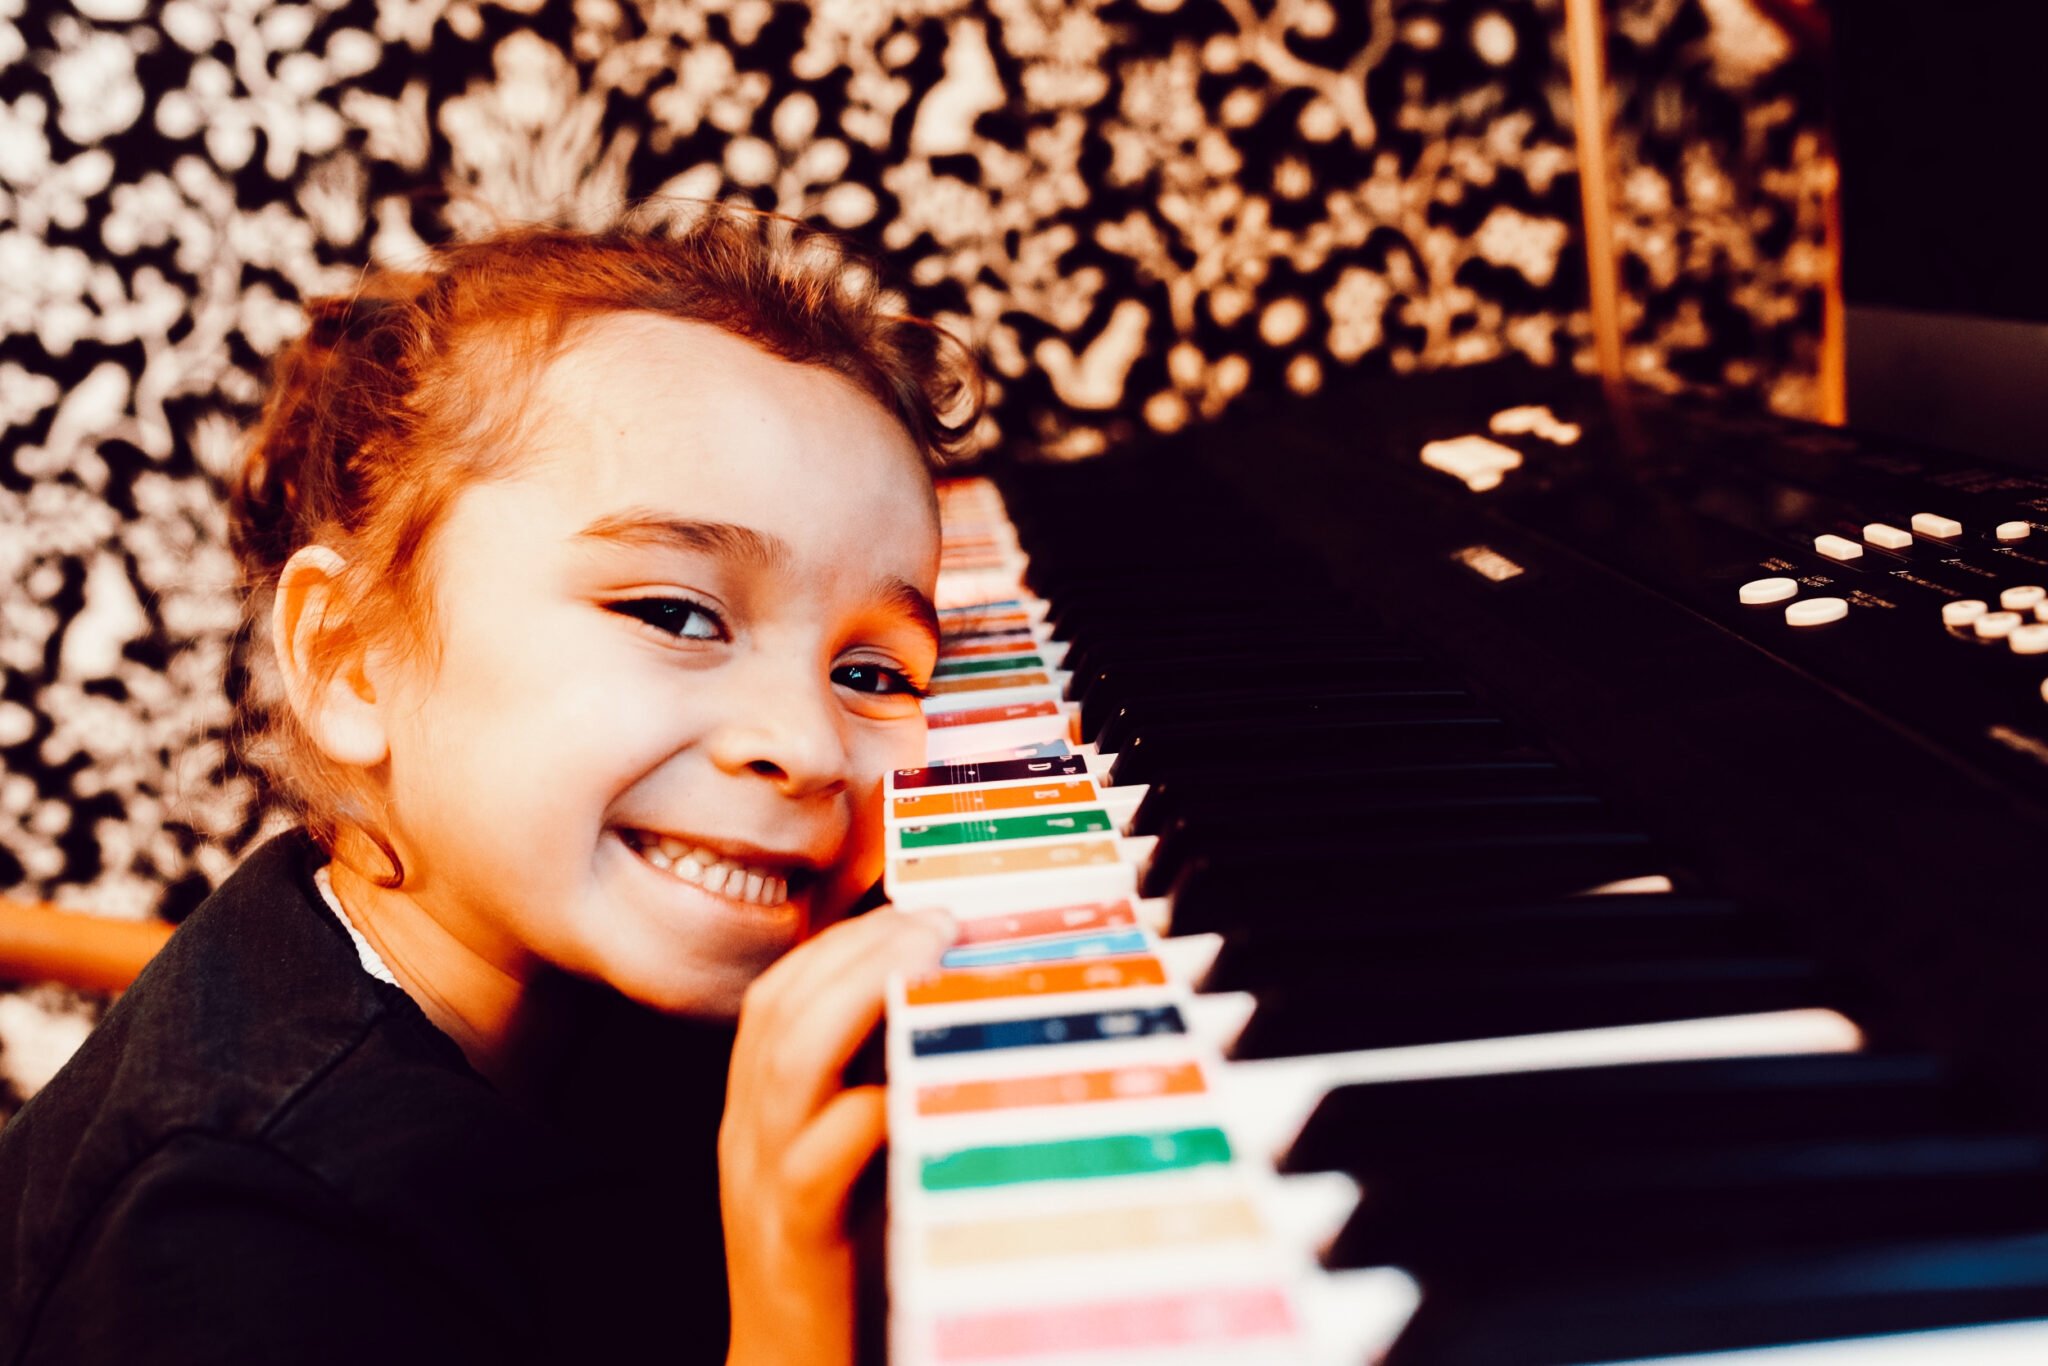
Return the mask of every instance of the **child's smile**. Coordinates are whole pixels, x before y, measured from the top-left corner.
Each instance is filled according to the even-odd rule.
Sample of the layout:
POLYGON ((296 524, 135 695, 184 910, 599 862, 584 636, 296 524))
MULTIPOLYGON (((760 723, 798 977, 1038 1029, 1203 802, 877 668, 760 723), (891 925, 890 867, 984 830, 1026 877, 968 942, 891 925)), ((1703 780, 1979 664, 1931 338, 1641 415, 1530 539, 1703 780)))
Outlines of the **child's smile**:
POLYGON ((508 477, 473 484, 458 494, 431 540, 435 658, 384 662, 379 703, 389 741, 386 827, 408 869, 400 892, 355 887, 384 924, 421 911, 484 965, 519 983, 551 963, 667 1009, 730 1016, 752 977, 807 934, 842 915, 879 872, 878 786, 885 769, 919 762, 924 742, 918 695, 935 662, 931 593, 938 537, 928 478, 913 442, 881 404, 835 373, 782 360, 710 326, 624 313, 591 324, 543 374, 508 477))
POLYGON ((628 828, 620 832, 625 842, 640 858, 682 882, 745 905, 772 910, 785 906, 792 891, 801 892, 817 874, 814 865, 771 852, 712 846, 695 839, 628 828))

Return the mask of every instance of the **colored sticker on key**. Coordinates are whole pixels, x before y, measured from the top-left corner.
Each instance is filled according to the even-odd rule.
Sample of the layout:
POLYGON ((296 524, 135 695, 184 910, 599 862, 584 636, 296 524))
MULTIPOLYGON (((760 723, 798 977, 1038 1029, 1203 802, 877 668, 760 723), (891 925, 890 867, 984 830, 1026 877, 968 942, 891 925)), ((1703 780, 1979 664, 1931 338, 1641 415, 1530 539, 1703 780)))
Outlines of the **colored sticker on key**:
POLYGON ((950 623, 960 618, 998 612, 1018 612, 1024 610, 1026 604, 1020 599, 1012 598, 1003 600, 963 605, 939 609, 937 614, 943 623, 950 623))
POLYGON ((896 791, 953 787, 970 787, 1004 782, 1088 776, 1087 763, 1080 755, 1048 759, 1018 759, 933 765, 919 768, 897 770, 892 774, 891 785, 896 791))
POLYGON ((1174 1294, 1084 1305, 963 1313, 941 1317, 935 1325, 935 1350, 939 1361, 949 1363, 1089 1353, 1115 1360, 1115 1353, 1290 1337, 1297 1331, 1286 1293, 1277 1287, 1244 1288, 1224 1287, 1197 1293, 1174 1294))
POLYGON ((1097 792, 1092 782, 1084 778, 1051 783, 1020 786, 939 791, 892 798, 890 815, 897 820, 971 814, 987 811, 1014 810, 1045 806, 1077 805, 1097 800, 1097 792))
POLYGON ((929 694, 933 696, 954 695, 977 692, 996 691, 1007 688, 1048 686, 1051 682, 1050 674, 1042 670, 937 679, 930 685, 929 694))
POLYGON ((942 1268, 1080 1255, 1103 1255, 1156 1249, 1177 1249, 1205 1244, 1256 1240, 1265 1234, 1255 1206, 1247 1199, 1233 1198, 1191 1203, 1060 1211, 1006 1218, 992 1218, 927 1228, 923 1238, 924 1262, 942 1268))
POLYGON ((917 1112, 922 1115, 960 1114, 1031 1107, 1074 1105, 1199 1094, 1206 1090, 1199 1066, 1192 1061, 1173 1064, 1146 1064, 1043 1076, 995 1079, 925 1086, 917 1090, 917 1112))
POLYGON ((1185 1035, 1186 1025, 1176 1006, 1164 1005, 1134 1009, 1090 1012, 915 1029, 911 1035, 911 1053, 918 1057, 939 1056, 1096 1042, 1113 1042, 1145 1037, 1185 1035))
POLYGON ((933 714, 927 717, 928 728, 941 729, 1035 718, 1057 716, 1060 710, 1057 703, 1049 700, 1033 703, 1020 703, 997 707, 979 708, 933 714))
POLYGON ((1127 900, 1060 907, 975 918, 962 922, 955 947, 994 943, 1053 935, 1073 934, 1132 926, 1136 924, 1135 911, 1127 900))
POLYGON ((1022 653, 1009 656, 940 661, 934 671, 934 678, 949 678, 979 674, 1015 672, 1028 669, 1044 669, 1045 660, 1035 653, 1022 653))
POLYGON ((967 947, 955 947, 946 951, 941 958, 941 966, 950 969, 1064 961, 1135 954, 1145 951, 1148 942, 1143 931, 1133 929, 1124 931, 967 947))
POLYGON ((923 1158, 919 1176, 924 1189, 937 1192, 1050 1181, 1114 1178, 1228 1163, 1232 1155, 1228 1140, 1221 1128, 1205 1127, 1131 1134, 1120 1134, 971 1148, 923 1158))
MULTIPOLYGON (((891 879, 905 884, 959 878, 1000 877, 1030 872, 1119 865, 1118 847, 1112 840, 1080 843, 1014 847, 966 852, 908 856, 896 859, 891 868, 891 879)), ((1076 889, 1076 894, 1085 894, 1095 888, 1076 889)), ((1103 888, 1111 892, 1122 889, 1103 888)))
POLYGON ((988 638, 949 644, 940 656, 940 667, 951 661, 1003 655, 1010 656, 1033 653, 1040 648, 1038 640, 1028 633, 1012 633, 988 638))
POLYGON ((942 650, 947 641, 964 637, 987 636, 996 632, 1009 632, 1028 631, 1031 621, 1026 614, 1018 612, 966 616, 943 629, 941 639, 942 650))
POLYGON ((1112 827, 1107 812, 1098 809, 1071 812, 957 821, 940 824, 903 826, 897 831, 900 845, 904 850, 941 848, 950 846, 1030 839, 1068 837, 1109 832, 1112 827))
POLYGON ((1166 982, 1163 967, 1156 957, 1149 956, 1041 965, 1017 968, 942 971, 906 985, 906 1003, 916 1006, 979 1001, 1028 996, 1160 986, 1166 982))

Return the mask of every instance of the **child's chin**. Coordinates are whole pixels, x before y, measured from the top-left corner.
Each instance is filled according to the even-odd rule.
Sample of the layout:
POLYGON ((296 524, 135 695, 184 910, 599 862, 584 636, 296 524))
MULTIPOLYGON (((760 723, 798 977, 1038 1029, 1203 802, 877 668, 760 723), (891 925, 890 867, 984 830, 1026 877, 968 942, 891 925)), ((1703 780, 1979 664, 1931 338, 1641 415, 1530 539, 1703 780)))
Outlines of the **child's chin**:
POLYGON ((635 975, 629 980, 611 980, 612 987, 640 1005, 674 1017, 710 1023, 731 1023, 738 1018, 745 990, 758 973, 736 968, 662 977, 635 975))

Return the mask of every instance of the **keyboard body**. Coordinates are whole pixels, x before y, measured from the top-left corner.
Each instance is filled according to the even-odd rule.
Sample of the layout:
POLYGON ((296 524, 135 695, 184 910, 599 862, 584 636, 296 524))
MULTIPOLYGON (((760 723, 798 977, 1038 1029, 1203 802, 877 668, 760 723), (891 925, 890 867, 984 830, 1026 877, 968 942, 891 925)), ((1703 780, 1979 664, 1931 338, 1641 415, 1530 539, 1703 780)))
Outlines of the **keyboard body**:
MULTIPOLYGON (((1569 1366, 1651 1359, 1963 1362, 2048 1360, 2048 1027, 2035 984, 2047 959, 2035 892, 2048 824, 2048 655, 2033 648, 2048 583, 2048 479, 1849 434, 1645 393, 1614 399, 1584 379, 1510 364, 1354 383, 1070 467, 996 468, 1050 643, 1056 641, 1081 755, 1112 800, 1169 958, 1197 990, 1186 1013, 1221 1052, 1230 1144, 1273 1165, 1275 1214, 1340 1282, 1396 1274, 1421 1302, 1324 1358, 1417 1366, 1569 1366)), ((1307 1295, 1301 1313, 1325 1326, 1344 1300, 1307 1295)))

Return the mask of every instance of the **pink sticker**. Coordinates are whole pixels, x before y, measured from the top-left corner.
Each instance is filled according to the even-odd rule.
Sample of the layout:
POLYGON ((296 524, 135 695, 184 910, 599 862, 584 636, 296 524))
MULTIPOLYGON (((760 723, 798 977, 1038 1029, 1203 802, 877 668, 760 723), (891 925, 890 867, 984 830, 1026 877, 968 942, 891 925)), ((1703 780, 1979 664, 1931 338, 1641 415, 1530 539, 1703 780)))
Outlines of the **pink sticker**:
POLYGON ((1296 1329, 1286 1293, 1278 1287, 1259 1287, 1086 1304, 951 1315, 940 1318, 935 1325, 936 1353, 940 1361, 974 1362, 1057 1353, 1098 1352, 1217 1343, 1292 1336, 1296 1329))

